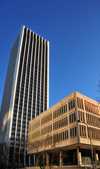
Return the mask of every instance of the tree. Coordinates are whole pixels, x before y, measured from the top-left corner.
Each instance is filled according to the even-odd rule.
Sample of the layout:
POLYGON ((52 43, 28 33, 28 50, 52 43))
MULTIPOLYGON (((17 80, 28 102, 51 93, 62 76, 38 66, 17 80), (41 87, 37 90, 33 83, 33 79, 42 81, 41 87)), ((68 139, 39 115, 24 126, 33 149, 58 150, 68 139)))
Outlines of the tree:
MULTIPOLYGON (((23 162, 22 161, 23 165, 24 168, 24 151, 26 148, 27 144, 25 142, 25 138, 22 146, 21 144, 21 147, 19 146, 14 145, 14 147, 11 147, 10 150, 10 157, 11 157, 9 162, 11 163, 11 168, 16 169, 20 168, 19 167, 20 162, 20 158, 23 162)), ((18 141, 20 146, 20 139, 18 141)), ((15 143, 15 140, 14 141, 15 143)))
POLYGON ((48 149, 49 151, 52 150, 52 154, 50 156, 50 166, 52 166, 55 159, 55 155, 57 155, 55 148, 56 144, 59 139, 59 136, 57 135, 52 136, 54 137, 50 136, 47 136, 45 139, 41 140, 40 140, 33 142, 29 140, 28 141, 28 146, 27 144, 28 149, 32 149, 34 153, 35 155, 36 153, 36 158, 38 163, 40 167, 40 169, 45 169, 46 160, 46 156, 48 153, 48 149))
POLYGON ((51 146, 52 152, 50 156, 50 168, 55 164, 56 158, 56 157, 58 154, 55 148, 56 147, 56 143, 60 140, 60 138, 59 134, 57 134, 53 136, 53 138, 51 146))
POLYGON ((9 160, 9 143, 1 143, 0 146, 0 169, 7 169, 8 168, 9 160))
MULTIPOLYGON (((9 144, 10 143, 1 143, 0 146, 0 169, 9 169, 7 168, 11 169, 10 168, 14 169, 18 169, 19 168, 20 156, 24 156, 24 151, 26 148, 27 144, 25 143, 25 139, 24 142, 23 146, 21 146, 20 150, 19 147, 15 146, 15 149, 14 147, 10 147, 9 144)), ((20 143, 20 138, 19 140, 19 145, 20 143)), ((23 164, 24 162, 24 157, 23 159, 23 164)))

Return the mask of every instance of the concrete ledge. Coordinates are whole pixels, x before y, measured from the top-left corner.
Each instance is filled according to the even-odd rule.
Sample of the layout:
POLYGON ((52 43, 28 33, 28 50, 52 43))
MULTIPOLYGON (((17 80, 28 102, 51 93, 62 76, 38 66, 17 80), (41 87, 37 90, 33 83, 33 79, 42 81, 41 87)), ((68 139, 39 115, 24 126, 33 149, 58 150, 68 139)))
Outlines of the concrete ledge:
MULTIPOLYGON (((46 166, 45 169, 86 169, 86 167, 82 167, 74 165, 75 166, 46 166)), ((40 167, 38 166, 36 167, 27 167, 24 169, 40 169, 40 167)))

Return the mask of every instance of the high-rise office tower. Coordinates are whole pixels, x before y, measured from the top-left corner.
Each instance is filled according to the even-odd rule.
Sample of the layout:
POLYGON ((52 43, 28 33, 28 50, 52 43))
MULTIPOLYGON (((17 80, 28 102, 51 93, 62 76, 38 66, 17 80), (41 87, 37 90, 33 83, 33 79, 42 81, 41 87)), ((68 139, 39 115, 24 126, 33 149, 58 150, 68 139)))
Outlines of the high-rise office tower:
MULTIPOLYGON (((49 42, 45 40, 33 32, 25 28, 25 26, 22 26, 20 31, 11 49, 10 57, 7 72, 6 78, 3 95, 1 107, 0 118, 0 142, 10 142, 10 153, 13 154, 14 148, 15 147, 22 149, 26 141, 27 143, 27 138, 29 121, 34 118, 47 109, 48 109, 49 105, 48 106, 49 98, 49 42)), ((23 163, 23 159, 24 158, 24 166, 27 162, 28 164, 27 160, 26 151, 24 151, 24 156, 21 160, 20 158, 20 163, 23 163)))

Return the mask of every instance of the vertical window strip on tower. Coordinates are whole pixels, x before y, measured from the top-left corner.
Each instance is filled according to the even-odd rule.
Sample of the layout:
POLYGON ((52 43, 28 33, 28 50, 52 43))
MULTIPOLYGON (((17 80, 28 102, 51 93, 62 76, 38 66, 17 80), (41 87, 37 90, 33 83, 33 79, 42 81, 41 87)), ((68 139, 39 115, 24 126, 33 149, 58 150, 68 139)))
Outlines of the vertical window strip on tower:
MULTIPOLYGON (((17 130, 16 126, 17 127, 16 123, 17 125, 18 114, 18 110, 20 110, 19 103, 20 95, 19 94, 21 89, 17 90, 19 88, 20 88, 21 84, 21 80, 22 76, 21 71, 23 66, 24 58, 23 60, 24 56, 23 57, 24 53, 21 52, 20 59, 21 57, 20 62, 19 66, 20 64, 19 68, 17 82, 17 86, 18 88, 16 88, 15 100, 17 96, 17 107, 15 107, 16 102, 15 104, 14 102, 14 113, 16 109, 16 121, 13 122, 15 122, 14 125, 17 130)), ((26 44, 25 42, 26 34, 26 29, 24 29, 24 34, 22 46, 22 50, 23 50, 26 44)), ((18 126, 20 126, 20 122, 18 122, 18 126)), ((13 123, 12 121, 12 125, 13 127, 13 123)), ((13 139, 15 137, 14 135, 13 139)), ((16 129, 15 132, 16 134, 16 129)))

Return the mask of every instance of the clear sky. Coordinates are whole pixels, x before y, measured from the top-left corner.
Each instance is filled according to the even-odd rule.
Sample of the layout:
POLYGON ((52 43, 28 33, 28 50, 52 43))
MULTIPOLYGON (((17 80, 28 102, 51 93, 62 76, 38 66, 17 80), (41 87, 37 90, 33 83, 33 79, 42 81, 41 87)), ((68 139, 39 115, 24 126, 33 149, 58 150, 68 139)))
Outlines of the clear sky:
POLYGON ((2 98, 7 69, 9 58, 11 48, 15 39, 21 28, 22 24, 45 39, 50 41, 50 45, 49 72, 49 107, 50 107, 73 92, 77 91, 91 98, 96 100, 98 95, 97 90, 98 81, 100 80, 99 72, 100 74, 100 0, 15 0, 9 0, 7 1, 0 1, 0 106, 1 104, 2 98))

